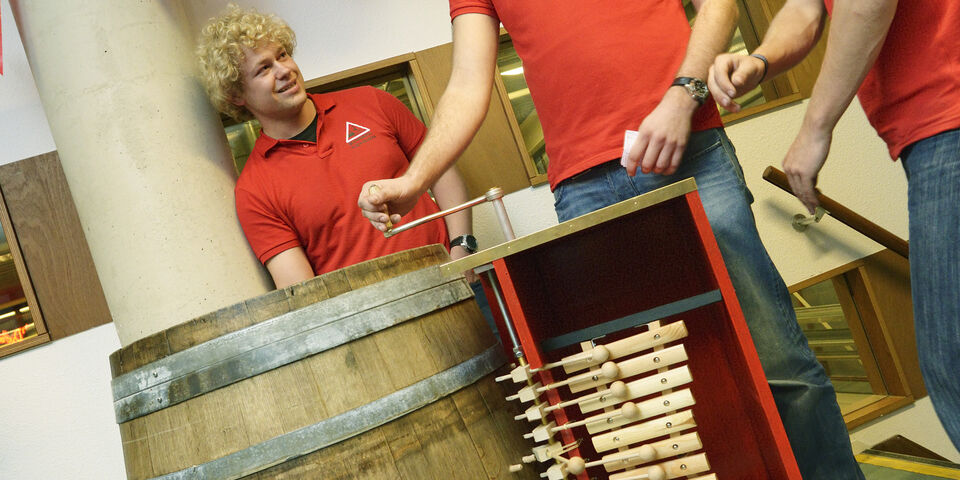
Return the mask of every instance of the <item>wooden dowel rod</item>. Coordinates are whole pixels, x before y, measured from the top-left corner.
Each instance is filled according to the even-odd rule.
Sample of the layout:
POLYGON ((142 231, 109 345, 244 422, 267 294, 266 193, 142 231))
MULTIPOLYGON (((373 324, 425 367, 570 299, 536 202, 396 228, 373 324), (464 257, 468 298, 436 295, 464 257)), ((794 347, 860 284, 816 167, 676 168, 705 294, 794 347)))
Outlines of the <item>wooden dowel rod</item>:
MULTIPOLYGON (((905 258, 909 258, 909 249, 908 242, 860 215, 815 189, 817 199, 824 210, 837 220, 905 258)), ((793 195, 786 174, 773 166, 768 166, 763 173, 763 179, 793 195)))

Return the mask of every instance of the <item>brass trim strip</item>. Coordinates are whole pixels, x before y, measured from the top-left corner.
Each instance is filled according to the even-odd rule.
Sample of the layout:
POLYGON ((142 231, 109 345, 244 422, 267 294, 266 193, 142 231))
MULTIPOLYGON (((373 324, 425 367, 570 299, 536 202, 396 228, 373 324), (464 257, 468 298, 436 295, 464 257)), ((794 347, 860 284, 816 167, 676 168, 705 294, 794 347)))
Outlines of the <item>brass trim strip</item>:
POLYGON ((448 277, 458 276, 462 273, 493 261, 540 245, 583 230, 642 209, 686 194, 697 190, 696 183, 692 177, 683 180, 570 220, 559 224, 515 239, 448 263, 440 265, 441 272, 448 277))

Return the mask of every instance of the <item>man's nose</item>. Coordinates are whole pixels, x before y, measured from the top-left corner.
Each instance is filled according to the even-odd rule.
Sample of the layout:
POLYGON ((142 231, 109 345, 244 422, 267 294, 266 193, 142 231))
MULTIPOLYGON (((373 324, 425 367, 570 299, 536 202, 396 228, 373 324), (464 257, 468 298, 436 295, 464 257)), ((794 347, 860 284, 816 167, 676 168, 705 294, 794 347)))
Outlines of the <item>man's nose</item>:
POLYGON ((286 78, 288 76, 292 69, 288 66, 281 62, 277 62, 275 65, 274 70, 276 77, 280 79, 286 78))

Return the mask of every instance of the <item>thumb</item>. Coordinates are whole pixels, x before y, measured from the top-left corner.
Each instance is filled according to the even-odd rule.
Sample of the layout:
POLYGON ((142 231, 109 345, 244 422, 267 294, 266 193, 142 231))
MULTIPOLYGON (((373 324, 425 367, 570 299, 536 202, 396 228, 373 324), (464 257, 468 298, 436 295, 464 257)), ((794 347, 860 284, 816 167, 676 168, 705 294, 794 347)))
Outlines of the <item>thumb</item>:
POLYGON ((749 76, 748 67, 746 63, 742 62, 737 65, 735 70, 731 76, 731 81, 738 89, 746 84, 749 76))
POLYGON ((387 202, 388 198, 389 185, 384 183, 383 181, 375 181, 367 183, 366 189, 368 200, 373 204, 379 205, 387 202))

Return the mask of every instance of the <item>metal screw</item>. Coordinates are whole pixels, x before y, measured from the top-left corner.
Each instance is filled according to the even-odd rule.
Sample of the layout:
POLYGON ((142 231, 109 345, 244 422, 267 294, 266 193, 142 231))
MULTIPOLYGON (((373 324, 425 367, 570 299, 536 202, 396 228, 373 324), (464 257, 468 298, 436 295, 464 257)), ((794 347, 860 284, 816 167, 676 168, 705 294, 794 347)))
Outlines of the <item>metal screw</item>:
POLYGON ((671 428, 672 426, 672 422, 667 422, 666 425, 667 428, 671 428))
POLYGON ((675 451, 676 450, 679 448, 679 445, 677 444, 673 444, 672 447, 675 451))
POLYGON ((600 396, 599 399, 600 402, 604 402, 606 399, 607 398, 606 395, 602 395, 604 396, 600 396))
POLYGON ((663 403, 664 406, 668 406, 670 405, 670 401, 669 400, 665 400, 663 403))
POLYGON ((654 360, 653 358, 654 363, 660 363, 661 360, 660 357, 654 357, 654 360))
POLYGON ((682 470, 686 470, 687 468, 688 467, 684 464, 681 464, 680 469, 682 470))
POLYGON ((599 376, 595 375, 591 377, 593 381, 597 381, 599 376))
POLYGON ((620 441, 620 437, 614 437, 613 440, 614 442, 618 442, 620 441))
POLYGON ((607 418, 606 421, 608 423, 613 423, 613 418, 607 418))
POLYGON ((162 403, 162 398, 160 397, 158 397, 157 400, 158 403, 162 403))
POLYGON ((153 375, 155 378, 158 377, 158 372, 153 372, 153 375))
POLYGON ((667 378, 661 378, 661 380, 660 380, 662 384, 664 384, 668 383, 668 382, 667 378))
POLYGON ((654 337, 655 340, 659 340, 661 337, 661 335, 659 334, 655 334, 654 337))

